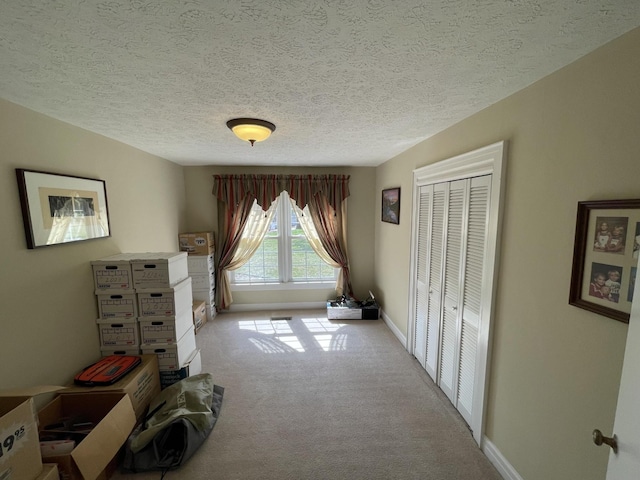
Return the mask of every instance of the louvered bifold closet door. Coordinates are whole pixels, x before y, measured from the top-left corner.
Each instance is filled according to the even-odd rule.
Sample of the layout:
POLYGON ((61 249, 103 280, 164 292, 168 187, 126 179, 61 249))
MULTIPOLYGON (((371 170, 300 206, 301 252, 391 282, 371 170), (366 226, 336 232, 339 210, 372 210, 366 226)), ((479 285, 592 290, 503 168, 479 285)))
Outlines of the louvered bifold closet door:
POLYGON ((418 193, 418 210, 417 215, 418 221, 417 228, 416 251, 417 255, 416 275, 415 310, 414 314, 415 336, 414 355, 426 370, 427 336, 428 296, 428 266, 429 258, 428 254, 429 238, 429 234, 431 222, 431 207, 433 192, 433 186, 424 186, 419 188, 418 193))
POLYGON ((428 282, 427 327, 426 371, 437 384, 438 380, 438 369, 440 344, 442 291, 443 250, 446 202, 448 191, 448 184, 433 185, 432 212, 429 232, 428 253, 428 270, 427 274, 428 282))
POLYGON ((466 241, 464 260, 464 283, 462 305, 462 316, 457 393, 457 403, 454 403, 465 420, 470 424, 472 418, 474 398, 473 394, 476 373, 478 334, 481 315, 482 295, 482 279, 486 250, 488 213, 490 194, 491 176, 484 176, 471 179, 469 200, 466 241))
POLYGON ((465 210, 468 180, 461 180, 449 183, 446 210, 446 227, 445 236, 443 293, 444 301, 442 312, 442 328, 440 356, 439 386, 450 399, 456 405, 457 388, 459 344, 459 297, 462 274, 461 268, 462 264, 461 260, 465 222, 465 210))

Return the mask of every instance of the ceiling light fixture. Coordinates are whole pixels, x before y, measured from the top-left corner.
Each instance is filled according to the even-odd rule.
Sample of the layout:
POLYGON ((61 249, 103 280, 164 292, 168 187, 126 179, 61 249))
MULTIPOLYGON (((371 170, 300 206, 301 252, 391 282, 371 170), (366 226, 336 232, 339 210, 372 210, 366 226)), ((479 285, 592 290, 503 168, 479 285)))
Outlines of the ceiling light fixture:
POLYGON ((227 126, 233 131, 236 136, 242 140, 251 142, 252 147, 256 141, 257 142, 267 139, 276 128, 274 124, 264 120, 248 118, 238 118, 227 121, 227 126))

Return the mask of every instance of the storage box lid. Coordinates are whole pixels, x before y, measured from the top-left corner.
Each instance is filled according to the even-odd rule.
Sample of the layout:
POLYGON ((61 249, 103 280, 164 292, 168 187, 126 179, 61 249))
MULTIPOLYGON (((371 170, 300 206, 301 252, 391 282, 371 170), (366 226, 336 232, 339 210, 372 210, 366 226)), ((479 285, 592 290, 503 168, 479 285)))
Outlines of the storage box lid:
POLYGON ((213 236, 213 231, 206 231, 202 232, 184 232, 179 234, 179 236, 213 236))
POLYGON ((143 288, 145 287, 136 288, 136 292, 139 294, 164 293, 176 292, 186 287, 191 285, 192 280, 191 277, 187 277, 174 285, 169 287, 155 287, 143 288))
POLYGON ((135 258, 139 254, 127 253, 121 253, 95 260, 91 261, 91 265, 107 265, 115 263, 129 262, 135 258))
POLYGON ((213 254, 210 254, 206 255, 192 255, 187 258, 189 264, 204 264, 213 263, 214 259, 213 254))
POLYGON ((100 290, 95 292, 95 293, 99 300, 108 299, 112 299, 116 300, 121 299, 127 299, 130 297, 135 297, 135 292, 131 290, 117 290, 113 289, 111 290, 100 290))
POLYGON ((101 297, 103 296, 107 297, 113 295, 135 295, 135 290, 132 285, 131 288, 127 289, 114 289, 116 288, 99 290, 99 289, 94 290, 94 294, 101 297))
POLYGON ((139 317, 138 322, 141 326, 158 325, 167 325, 173 323, 185 322, 185 318, 192 319, 187 309, 183 311, 174 316, 155 316, 139 317))
POLYGON ((137 257, 131 259, 131 264, 150 263, 168 263, 180 260, 185 260, 188 256, 187 252, 158 252, 160 253, 149 252, 151 253, 137 254, 137 257))
POLYGON ((206 304, 204 300, 200 301, 201 300, 194 300, 192 304, 192 308, 193 312, 197 312, 204 309, 206 304))
POLYGON ((64 387, 60 386, 46 385, 41 386, 27 387, 18 389, 0 390, 0 397, 14 397, 25 398, 34 397, 43 394, 48 393, 52 393, 64 389, 64 387))
POLYGON ((108 318, 100 318, 95 321, 100 325, 125 324, 136 324, 137 321, 135 317, 112 317, 108 318))

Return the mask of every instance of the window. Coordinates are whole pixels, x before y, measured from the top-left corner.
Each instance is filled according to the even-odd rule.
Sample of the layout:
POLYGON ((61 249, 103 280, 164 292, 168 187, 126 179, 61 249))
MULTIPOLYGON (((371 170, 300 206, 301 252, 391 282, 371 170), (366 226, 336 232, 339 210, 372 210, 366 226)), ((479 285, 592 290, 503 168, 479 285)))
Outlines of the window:
MULTIPOLYGON (((308 241, 291 206, 288 193, 283 190, 276 212, 267 232, 260 246, 249 261, 238 269, 229 272, 231 283, 235 285, 246 285, 331 283, 336 280, 338 270, 327 264, 315 253, 308 241)), ((262 208, 256 204, 253 208, 262 208)), ((309 214, 306 208, 304 214, 309 214)))

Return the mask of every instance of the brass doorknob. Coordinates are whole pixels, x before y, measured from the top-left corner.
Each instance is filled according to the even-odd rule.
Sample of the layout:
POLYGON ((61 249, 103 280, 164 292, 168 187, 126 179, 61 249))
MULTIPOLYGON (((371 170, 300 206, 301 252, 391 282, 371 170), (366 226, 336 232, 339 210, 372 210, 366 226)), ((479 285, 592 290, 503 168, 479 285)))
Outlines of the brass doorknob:
POLYGON ((607 437, 603 435, 601 431, 596 428, 593 432, 593 440, 596 445, 600 446, 603 444, 610 446, 616 454, 618 453, 617 438, 615 434, 611 437, 607 437))

